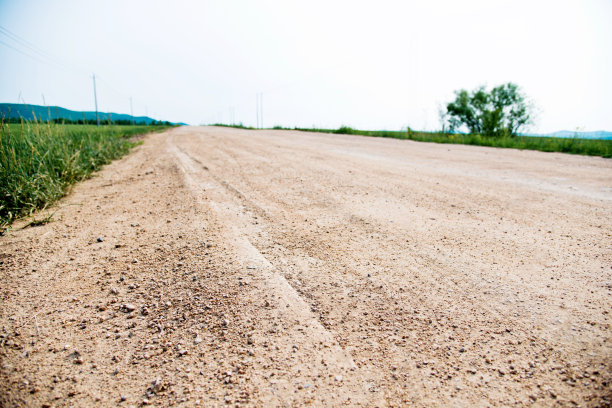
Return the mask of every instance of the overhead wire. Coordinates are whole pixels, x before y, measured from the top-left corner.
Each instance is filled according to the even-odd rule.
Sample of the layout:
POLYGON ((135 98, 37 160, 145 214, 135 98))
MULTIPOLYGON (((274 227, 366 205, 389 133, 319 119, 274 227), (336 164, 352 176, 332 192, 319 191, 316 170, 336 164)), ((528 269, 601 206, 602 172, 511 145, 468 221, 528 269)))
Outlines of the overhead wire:
POLYGON ((27 56, 41 63, 56 67, 56 68, 67 69, 77 72, 79 71, 60 59, 44 51, 35 45, 12 32, 4 27, 0 26, 0 34, 4 36, 5 40, 9 40, 12 44, 2 41, 2 44, 9 48, 10 48, 17 52, 27 56))
MULTIPOLYGON (((84 68, 57 57, 52 54, 47 52, 33 43, 27 40, 4 27, 0 25, 0 35, 4 36, 4 38, 13 44, 6 42, 0 39, 0 44, 16 52, 43 64, 54 66, 57 68, 66 69, 91 78, 90 72, 84 68)), ((105 84, 107 88, 117 95, 125 98, 129 98, 129 96, 118 90, 107 80, 98 74, 95 78, 101 80, 105 84)))
POLYGON ((26 40, 9 30, 2 26, 0 26, 0 33, 11 39, 13 41, 17 43, 26 48, 32 52, 39 55, 41 57, 49 59, 56 59, 50 54, 49 54, 32 43, 26 40))
POLYGON ((1 44, 23 55, 33 59, 37 61, 43 63, 47 63, 39 58, 27 53, 26 52, 15 47, 1 40, 0 39, 0 44, 1 44))

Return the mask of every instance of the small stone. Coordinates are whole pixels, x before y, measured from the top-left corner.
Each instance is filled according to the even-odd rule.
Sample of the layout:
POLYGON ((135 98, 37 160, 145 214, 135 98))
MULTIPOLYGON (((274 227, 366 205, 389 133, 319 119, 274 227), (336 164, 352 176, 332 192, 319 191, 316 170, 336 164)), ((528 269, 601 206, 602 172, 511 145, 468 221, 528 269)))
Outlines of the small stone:
POLYGON ((194 341, 195 344, 198 344, 202 342, 203 341, 201 337, 198 335, 197 335, 194 341))
POLYGON ((103 238, 101 237, 97 237, 97 242, 103 242, 103 238))
POLYGON ((149 405, 150 403, 150 401, 149 400, 145 398, 145 399, 142 400, 142 405, 149 405))
POLYGON ((81 357, 77 357, 74 361, 75 364, 80 365, 84 363, 84 361, 81 357))
POLYGON ((154 393, 158 393, 163 390, 164 387, 162 382, 161 378, 156 378, 151 384, 150 390, 151 389, 154 393))
POLYGON ((120 397, 120 402, 123 402, 127 400, 127 396, 123 395, 120 397))
POLYGON ((134 312, 133 311, 137 308, 134 305, 130 304, 125 304, 123 307, 124 311, 128 313, 134 312))
POLYGON ((335 379, 337 382, 341 382, 343 381, 343 377, 341 375, 337 375, 336 374, 335 379))

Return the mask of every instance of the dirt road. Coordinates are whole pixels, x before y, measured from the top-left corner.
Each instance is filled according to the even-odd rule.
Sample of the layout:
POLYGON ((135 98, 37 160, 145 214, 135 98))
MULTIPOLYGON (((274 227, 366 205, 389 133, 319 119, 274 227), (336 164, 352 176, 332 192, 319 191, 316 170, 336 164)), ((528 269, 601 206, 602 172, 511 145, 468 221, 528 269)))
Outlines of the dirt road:
POLYGON ((604 406, 610 406, 612 391, 612 160, 556 154, 311 133, 186 127, 148 136, 141 147, 78 186, 61 204, 52 224, 12 231, 0 239, 1 298, 0 303, 0 406, 304 406, 604 406))

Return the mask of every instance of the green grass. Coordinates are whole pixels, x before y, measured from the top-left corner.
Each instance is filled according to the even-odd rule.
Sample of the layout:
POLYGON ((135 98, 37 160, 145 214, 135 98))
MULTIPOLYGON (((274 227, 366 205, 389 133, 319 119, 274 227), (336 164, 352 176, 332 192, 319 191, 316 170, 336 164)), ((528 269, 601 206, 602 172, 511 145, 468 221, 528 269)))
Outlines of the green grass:
POLYGON ((137 143, 129 139, 133 136, 167 128, 160 126, 117 126, 69 125, 27 122, 20 124, 12 124, 0 123, 0 226, 3 230, 18 218, 30 215, 36 210, 44 209, 67 193, 71 185, 88 177, 94 171, 127 153, 137 143))
MULTIPOLYGON (((425 142, 474 145, 504 148, 510 148, 526 150, 534 150, 546 152, 559 152, 608 158, 612 158, 612 140, 542 137, 517 136, 513 137, 489 137, 478 135, 412 131, 389 131, 383 130, 379 131, 361 130, 343 126, 338 129, 294 128, 294 130, 367 136, 376 137, 382 137, 411 140, 425 142)), ((292 130, 277 126, 273 129, 279 129, 292 130)))
POLYGON ((235 128, 242 129, 255 130, 256 128, 243 125, 242 123, 232 124, 214 123, 215 124, 211 124, 208 126, 225 127, 235 128))

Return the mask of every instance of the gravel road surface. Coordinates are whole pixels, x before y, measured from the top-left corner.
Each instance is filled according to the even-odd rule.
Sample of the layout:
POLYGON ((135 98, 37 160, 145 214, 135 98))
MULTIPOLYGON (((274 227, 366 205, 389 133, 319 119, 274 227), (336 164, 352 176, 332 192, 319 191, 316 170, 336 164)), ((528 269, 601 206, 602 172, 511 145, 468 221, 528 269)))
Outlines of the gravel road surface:
POLYGON ((37 227, 15 228, 0 239, 0 406, 64 407, 105 406, 411 406, 611 406, 612 395, 612 159, 539 152, 288 131, 258 131, 208 127, 183 127, 145 137, 143 145, 79 185, 59 204, 53 222, 37 227))

